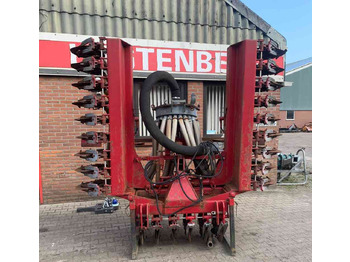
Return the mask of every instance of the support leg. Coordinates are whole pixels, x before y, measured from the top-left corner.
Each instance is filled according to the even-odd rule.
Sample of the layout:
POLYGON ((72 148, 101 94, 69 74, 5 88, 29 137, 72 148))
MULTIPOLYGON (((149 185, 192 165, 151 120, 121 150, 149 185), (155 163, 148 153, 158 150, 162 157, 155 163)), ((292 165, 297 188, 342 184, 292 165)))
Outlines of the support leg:
POLYGON ((230 236, 228 241, 225 237, 225 239, 228 245, 230 250, 230 254, 233 256, 236 252, 235 245, 235 227, 234 210, 234 205, 229 205, 229 212, 230 232, 230 236))
POLYGON ((132 258, 133 260, 137 259, 138 249, 138 231, 136 228, 136 222, 135 209, 130 210, 131 228, 131 235, 132 253, 132 258))

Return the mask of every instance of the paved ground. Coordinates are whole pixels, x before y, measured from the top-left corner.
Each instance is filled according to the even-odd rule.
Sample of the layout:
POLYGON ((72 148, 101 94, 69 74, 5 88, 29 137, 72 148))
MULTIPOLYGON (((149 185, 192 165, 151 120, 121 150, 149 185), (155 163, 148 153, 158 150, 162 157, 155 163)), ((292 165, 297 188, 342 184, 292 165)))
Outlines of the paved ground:
MULTIPOLYGON (((138 261, 244 261, 311 261, 312 199, 310 183, 308 186, 296 187, 276 187, 263 192, 250 192, 239 195, 236 199, 238 206, 236 221, 236 236, 237 254, 233 257, 229 256, 225 245, 216 241, 213 249, 207 249, 198 234, 198 228, 195 229, 192 243, 188 243, 181 228, 178 234, 178 240, 175 245, 170 239, 170 231, 166 228, 161 234, 161 243, 158 247, 154 243, 152 230, 147 234, 145 244, 139 252, 138 261)), ((76 207, 94 205, 96 201, 40 206, 40 261, 126 261, 130 259, 130 229, 127 202, 121 200, 121 209, 114 214, 98 215, 87 213, 75 213, 76 207)), ((312 139, 310 134, 289 134, 280 139, 281 148, 290 149, 290 152, 295 152, 302 140, 308 141, 312 139), (286 138, 295 142, 283 142, 286 138)), ((310 153, 306 152, 311 156, 311 141, 310 144, 310 153)), ((282 151, 289 154, 289 150, 282 151)))
POLYGON ((289 154, 290 153, 295 154, 297 150, 304 146, 305 150, 307 163, 307 169, 310 173, 312 170, 312 133, 306 133, 302 132, 300 133, 283 133, 281 137, 279 139, 279 148, 282 152, 283 153, 289 154))

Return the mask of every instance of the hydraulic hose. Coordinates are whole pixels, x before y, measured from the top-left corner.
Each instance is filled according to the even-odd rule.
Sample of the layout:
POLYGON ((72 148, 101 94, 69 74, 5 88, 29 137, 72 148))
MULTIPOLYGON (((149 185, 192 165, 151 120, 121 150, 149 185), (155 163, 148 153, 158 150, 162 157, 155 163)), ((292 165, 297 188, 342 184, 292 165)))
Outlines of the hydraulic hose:
POLYGON ((181 133, 186 143, 186 144, 190 146, 191 145, 187 131, 183 120, 182 116, 179 117, 179 122, 181 133))
POLYGON ((177 116, 173 116, 172 129, 171 140, 175 142, 176 138, 177 128, 178 123, 177 118, 177 116))
POLYGON ((192 124, 192 120, 190 124, 190 121, 189 120, 186 116, 184 120, 188 135, 192 146, 196 146, 197 145, 195 140, 193 128, 192 124))
POLYGON ((175 79, 168 73, 164 71, 156 71, 148 76, 144 82, 141 89, 140 98, 140 109, 143 121, 147 129, 155 140, 160 144, 171 151, 180 154, 189 156, 198 155, 202 155, 206 153, 205 147, 203 145, 193 146, 186 146, 178 144, 165 136, 160 130, 155 123, 154 119, 150 111, 151 106, 150 103, 150 93, 153 86, 159 82, 166 82, 169 86, 171 90, 172 98, 180 98, 180 90, 178 85, 175 79))
POLYGON ((194 131, 197 144, 200 144, 201 143, 200 128, 198 120, 194 119, 193 120, 193 127, 194 131))

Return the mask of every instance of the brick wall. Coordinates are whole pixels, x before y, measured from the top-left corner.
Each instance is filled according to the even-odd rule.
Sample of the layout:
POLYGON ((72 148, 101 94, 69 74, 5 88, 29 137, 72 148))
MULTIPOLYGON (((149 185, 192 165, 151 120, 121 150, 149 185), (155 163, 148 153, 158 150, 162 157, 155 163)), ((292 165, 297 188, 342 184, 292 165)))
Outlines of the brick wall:
POLYGON ((287 111, 280 111, 280 119, 281 117, 280 126, 282 128, 286 128, 290 127, 293 123, 299 128, 302 128, 304 125, 310 123, 308 122, 312 122, 312 112, 311 110, 305 111, 300 111, 302 110, 298 111, 294 111, 294 120, 288 120, 286 119, 287 115, 287 111))
MULTIPOLYGON (((87 194, 76 187, 83 181, 91 181, 80 173, 76 172, 75 169, 82 165, 86 165, 90 163, 73 155, 81 150, 80 140, 76 137, 87 131, 103 131, 103 126, 87 126, 73 120, 93 110, 81 109, 71 104, 77 100, 90 92, 78 90, 70 85, 81 78, 68 77, 40 76, 39 81, 40 96, 39 123, 39 135, 42 179, 44 203, 53 203, 89 200, 92 200, 87 194)), ((198 117, 203 135, 203 82, 197 81, 188 81, 188 100, 193 92, 197 97, 197 104, 201 105, 198 117)), ((137 154, 148 155, 151 153, 151 148, 143 147, 136 147, 137 154)), ((263 114, 265 111, 274 113, 279 118, 279 106, 275 108, 262 109, 263 114)), ((276 180, 276 171, 274 171, 269 174, 273 182, 276 180)), ((278 139, 275 139, 269 146, 278 146, 278 139)), ((272 95, 279 99, 279 92, 274 92, 272 95)), ((275 159, 272 165, 277 166, 275 159)), ((278 131, 278 126, 272 128, 278 131)), ((100 114, 99 110, 93 113, 100 114)))
POLYGON ((196 105, 200 104, 199 105, 200 109, 197 113, 199 124, 200 122, 201 134, 203 138, 203 131, 204 127, 203 122, 203 116, 204 114, 203 109, 204 111, 203 102, 203 94, 204 96, 203 89, 203 82, 200 82, 188 81, 187 87, 188 99, 188 103, 191 99, 191 95, 193 92, 196 96, 196 105))
POLYGON ((39 113, 39 142, 43 190, 44 203, 53 203, 92 199, 85 193, 75 187, 83 181, 89 181, 89 178, 85 178, 82 174, 75 171, 75 169, 88 162, 73 155, 81 150, 80 141, 76 137, 87 131, 102 131, 101 126, 89 127, 73 120, 83 115, 89 111, 88 109, 80 109, 71 103, 89 93, 85 91, 80 91, 70 85, 81 78, 64 77, 41 76, 39 80, 40 95, 39 102, 40 106, 39 113))

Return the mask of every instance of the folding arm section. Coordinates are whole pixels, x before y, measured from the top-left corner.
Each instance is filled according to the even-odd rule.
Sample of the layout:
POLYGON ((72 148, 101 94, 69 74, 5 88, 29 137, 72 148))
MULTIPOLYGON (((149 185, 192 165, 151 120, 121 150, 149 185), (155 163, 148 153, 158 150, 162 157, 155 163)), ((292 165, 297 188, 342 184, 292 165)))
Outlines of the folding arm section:
POLYGON ((253 40, 246 40, 233 45, 228 48, 227 61, 226 104, 225 129, 225 149, 226 153, 225 162, 225 176, 231 179, 233 186, 237 188, 239 192, 249 191, 251 187, 251 169, 252 149, 254 106, 256 63, 256 57, 257 41, 253 40))
POLYGON ((111 195, 123 195, 130 184, 133 172, 134 144, 133 100, 133 87, 132 64, 132 50, 130 45, 119 39, 107 39, 108 78, 109 106, 110 132, 111 164, 111 195))

